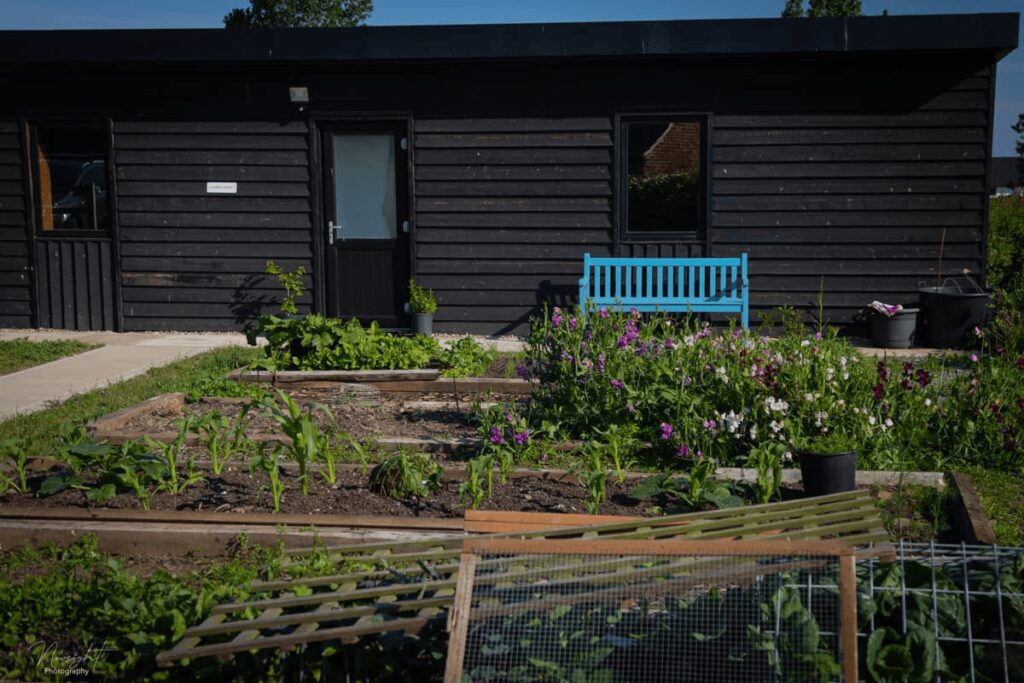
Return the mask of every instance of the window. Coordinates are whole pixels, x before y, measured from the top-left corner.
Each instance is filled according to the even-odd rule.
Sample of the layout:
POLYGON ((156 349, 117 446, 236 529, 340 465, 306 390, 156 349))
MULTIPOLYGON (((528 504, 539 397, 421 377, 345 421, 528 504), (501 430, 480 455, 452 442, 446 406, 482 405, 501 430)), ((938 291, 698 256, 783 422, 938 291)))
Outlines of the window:
POLYGON ((111 218, 108 188, 107 124, 100 122, 90 123, 47 122, 35 125, 33 132, 33 186, 35 190, 38 230, 43 233, 105 231, 110 228, 111 218))
POLYGON ((646 116, 623 119, 620 128, 620 153, 619 174, 621 206, 620 219, 624 236, 636 238, 656 238, 695 239, 705 226, 706 178, 706 117, 682 116, 646 116))

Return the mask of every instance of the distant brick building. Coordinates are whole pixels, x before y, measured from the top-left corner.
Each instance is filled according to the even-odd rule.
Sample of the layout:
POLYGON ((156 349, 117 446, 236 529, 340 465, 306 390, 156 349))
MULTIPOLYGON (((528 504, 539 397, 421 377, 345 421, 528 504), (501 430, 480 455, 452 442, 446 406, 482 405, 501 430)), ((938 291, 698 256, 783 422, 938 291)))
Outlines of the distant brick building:
POLYGON ((700 166, 701 148, 701 131, 699 122, 671 123, 664 133, 644 152, 643 175, 647 176, 695 169, 700 166))

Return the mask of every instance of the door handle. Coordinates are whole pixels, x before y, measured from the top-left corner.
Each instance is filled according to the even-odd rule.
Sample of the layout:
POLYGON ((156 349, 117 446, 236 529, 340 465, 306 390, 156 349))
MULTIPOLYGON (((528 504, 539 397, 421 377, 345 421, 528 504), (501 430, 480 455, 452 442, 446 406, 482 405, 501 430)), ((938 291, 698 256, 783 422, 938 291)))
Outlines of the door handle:
POLYGON ((336 239, 343 239, 341 235, 341 226, 335 226, 333 221, 328 221, 328 227, 329 245, 333 245, 336 239))

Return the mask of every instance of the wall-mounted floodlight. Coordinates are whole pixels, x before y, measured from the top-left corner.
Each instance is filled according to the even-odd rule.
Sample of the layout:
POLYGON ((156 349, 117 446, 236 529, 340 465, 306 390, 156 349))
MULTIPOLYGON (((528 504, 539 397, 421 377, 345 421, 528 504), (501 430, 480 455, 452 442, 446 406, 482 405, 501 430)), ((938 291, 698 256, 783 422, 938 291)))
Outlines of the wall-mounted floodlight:
POLYGON ((291 103, 298 105, 299 111, 303 111, 309 102, 309 95, 307 87, 289 87, 289 99, 291 103))

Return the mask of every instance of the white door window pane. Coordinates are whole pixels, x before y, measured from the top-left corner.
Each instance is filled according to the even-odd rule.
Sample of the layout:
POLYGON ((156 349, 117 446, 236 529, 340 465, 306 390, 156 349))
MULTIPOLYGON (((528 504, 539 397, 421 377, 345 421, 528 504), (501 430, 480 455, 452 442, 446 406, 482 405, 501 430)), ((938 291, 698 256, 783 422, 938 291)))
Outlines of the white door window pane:
POLYGON ((394 137, 390 135, 333 135, 333 158, 335 202, 335 225, 340 227, 340 237, 344 239, 395 239, 397 235, 394 137))

